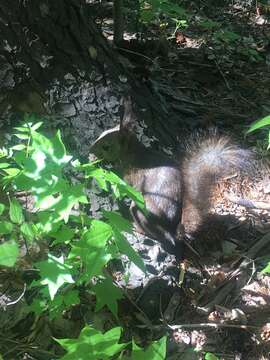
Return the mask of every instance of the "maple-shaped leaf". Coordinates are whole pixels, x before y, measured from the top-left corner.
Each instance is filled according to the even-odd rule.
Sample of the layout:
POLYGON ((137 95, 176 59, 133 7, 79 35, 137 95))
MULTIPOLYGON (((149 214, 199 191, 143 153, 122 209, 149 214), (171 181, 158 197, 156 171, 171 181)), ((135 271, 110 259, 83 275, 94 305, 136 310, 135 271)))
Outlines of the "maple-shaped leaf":
POLYGON ((114 211, 107 211, 103 210, 102 212, 104 216, 108 219, 109 222, 112 227, 117 229, 120 232, 124 231, 127 232, 132 233, 132 229, 131 222, 126 219, 123 217, 118 213, 114 211))
POLYGON ((53 245, 62 244, 68 244, 74 236, 75 232, 75 229, 73 229, 66 225, 64 225, 56 232, 49 235, 56 239, 53 241, 53 245))
POLYGON ((84 185, 82 184, 79 184, 75 185, 69 185, 66 192, 61 194, 59 201, 59 202, 55 208, 55 212, 59 213, 61 219, 64 219, 65 223, 67 223, 71 212, 72 208, 80 203, 87 204, 88 202, 87 198, 84 192, 84 185))
POLYGON ((110 225, 111 225, 114 237, 115 243, 122 254, 127 255, 130 261, 131 261, 143 271, 146 272, 146 268, 142 259, 133 248, 126 239, 122 232, 131 232, 131 225, 129 221, 125 219, 119 214, 115 212, 103 211, 103 213, 108 220, 110 225))
POLYGON ((96 311, 100 310, 103 306, 107 305, 108 307, 115 316, 116 318, 118 317, 117 312, 118 308, 117 304, 117 300, 121 299, 123 297, 123 293, 122 292, 119 288, 114 285, 111 278, 107 277, 102 281, 98 282, 93 288, 96 294, 96 301, 97 299, 96 307, 96 311))
POLYGON ((64 283, 74 283, 72 276, 70 271, 71 267, 64 263, 64 259, 63 256, 58 258, 48 253, 48 259, 45 261, 39 262, 35 264, 40 270, 40 278, 41 276, 40 284, 48 286, 49 293, 52 300, 59 289, 64 283))
POLYGON ((138 267, 143 271, 146 272, 145 264, 140 256, 133 248, 122 233, 116 228, 113 228, 113 233, 115 241, 115 242, 121 253, 127 255, 130 261, 131 261, 138 267))
POLYGON ((137 346, 135 342, 132 343, 132 360, 164 360, 166 356, 166 345, 167 337, 165 336, 163 337, 157 341, 152 342, 146 349, 141 348, 137 346))
POLYGON ((82 330, 78 339, 55 339, 68 353, 60 359, 63 360, 73 360, 77 359, 84 360, 105 360, 109 359, 113 356, 118 353, 128 345, 128 343, 122 344, 118 344, 121 334, 121 327, 116 327, 108 331, 104 334, 90 326, 85 326, 82 330))
POLYGON ((84 265, 84 273, 81 279, 83 281, 92 277, 102 274, 102 270, 103 268, 111 258, 111 256, 108 252, 106 248, 107 241, 112 237, 112 231, 111 226, 102 221, 97 220, 93 220, 90 229, 85 232, 80 240, 76 244, 72 246, 72 249, 70 253, 70 258, 79 257, 84 265))

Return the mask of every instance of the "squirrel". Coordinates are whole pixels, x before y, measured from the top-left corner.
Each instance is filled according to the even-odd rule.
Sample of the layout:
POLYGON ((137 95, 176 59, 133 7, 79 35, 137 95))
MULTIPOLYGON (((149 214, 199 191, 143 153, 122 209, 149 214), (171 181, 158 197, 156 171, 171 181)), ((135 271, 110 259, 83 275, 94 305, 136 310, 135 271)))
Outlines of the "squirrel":
POLYGON ((120 125, 103 132, 91 147, 91 151, 95 156, 113 164, 116 171, 128 183, 143 194, 147 211, 147 215, 132 202, 130 209, 137 231, 144 233, 163 242, 165 249, 170 252, 175 252, 175 245, 178 251, 182 252, 182 241, 178 241, 183 229, 186 234, 194 235, 208 215, 211 205, 211 196, 217 184, 222 178, 227 177, 240 170, 247 168, 250 161, 250 152, 232 143, 229 137, 219 135, 214 131, 207 136, 198 134, 192 136, 184 155, 177 160, 148 148, 137 139, 134 129, 137 119, 132 104, 131 97, 122 99, 123 113, 120 119, 120 125))

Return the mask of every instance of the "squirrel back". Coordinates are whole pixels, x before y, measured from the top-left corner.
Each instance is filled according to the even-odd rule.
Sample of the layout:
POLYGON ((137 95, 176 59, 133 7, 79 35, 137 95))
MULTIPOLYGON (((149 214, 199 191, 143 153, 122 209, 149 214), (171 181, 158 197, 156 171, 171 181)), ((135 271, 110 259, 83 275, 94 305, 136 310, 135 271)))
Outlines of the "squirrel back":
POLYGON ((207 216, 211 206, 211 198, 217 184, 220 180, 248 167, 250 163, 250 152, 241 148, 233 143, 228 136, 219 136, 215 131, 211 131, 207 134, 197 134, 189 139, 185 153, 178 162, 167 156, 151 150, 138 141, 134 129, 137 120, 130 97, 123 100, 123 114, 121 118, 120 126, 103 133, 92 145, 91 150, 95 155, 108 161, 114 163, 116 171, 130 184, 144 195, 146 206, 149 213, 147 218, 132 204, 131 210, 136 226, 148 235, 169 242, 172 246, 176 241, 181 229, 184 225, 185 233, 194 234, 207 216))

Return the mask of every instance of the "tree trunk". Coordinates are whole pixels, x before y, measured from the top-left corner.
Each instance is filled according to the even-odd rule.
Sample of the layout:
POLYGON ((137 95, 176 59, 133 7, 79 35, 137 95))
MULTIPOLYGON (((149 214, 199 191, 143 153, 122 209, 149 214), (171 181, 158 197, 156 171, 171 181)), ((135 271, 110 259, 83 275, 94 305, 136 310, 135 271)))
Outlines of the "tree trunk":
MULTIPOLYGON (((120 56, 116 53, 97 29, 89 13, 89 5, 83 0, 1 0, 0 7, 0 126, 15 125, 18 113, 36 113, 46 119, 52 127, 60 127, 67 139, 72 140, 80 154, 87 156, 90 143, 97 137, 104 128, 109 128, 118 122, 118 104, 122 93, 132 92, 140 95, 136 96, 141 107, 150 109, 148 116, 155 130, 156 137, 163 137, 166 143, 171 142, 163 130, 161 109, 158 109, 149 90, 146 86, 140 86, 119 60, 120 56)), ((166 123, 167 133, 170 127, 166 123)))

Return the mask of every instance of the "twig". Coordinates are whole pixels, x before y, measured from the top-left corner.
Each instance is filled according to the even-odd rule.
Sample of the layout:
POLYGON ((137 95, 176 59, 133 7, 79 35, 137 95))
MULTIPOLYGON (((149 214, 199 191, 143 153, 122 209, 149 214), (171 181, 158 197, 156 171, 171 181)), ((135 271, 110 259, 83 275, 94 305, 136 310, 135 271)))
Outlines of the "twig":
POLYGON ((188 240, 184 240, 185 245, 197 256, 200 257, 199 251, 198 253, 197 250, 194 249, 191 245, 188 240))
POLYGON ((131 298, 126 290, 126 289, 122 288, 124 287, 120 285, 118 281, 114 279, 113 281, 123 292, 125 296, 136 309, 142 314, 144 318, 144 322, 149 324, 151 329, 152 325, 151 321, 144 311, 140 308, 136 302, 131 298))
POLYGON ((246 257, 250 259, 254 259, 259 251, 265 246, 269 244, 270 240, 270 233, 269 233, 265 235, 257 242, 250 248, 246 254, 246 257))
POLYGON ((154 60, 147 56, 141 53, 127 49, 121 47, 117 47, 117 49, 125 52, 130 53, 134 55, 136 55, 146 59, 152 63, 154 62, 154 60))
POLYGON ((270 203, 265 201, 257 201, 244 198, 239 198, 233 195, 227 194, 225 194, 224 197, 229 201, 235 204, 246 207, 247 208, 252 208, 266 210, 270 210, 270 203))
POLYGON ((216 66, 222 77, 227 88, 227 89, 231 91, 231 88, 224 74, 217 61, 215 60, 217 59, 214 59, 216 66))
POLYGON ((178 59, 178 62, 181 63, 185 63, 185 65, 187 64, 199 66, 200 67, 213 68, 213 65, 209 64, 206 64, 193 61, 189 61, 178 59))
POLYGON ((164 275, 164 272, 162 272, 162 273, 156 276, 154 276, 151 278, 145 283, 144 284, 142 290, 136 299, 136 303, 138 303, 146 291, 152 284, 153 283, 157 280, 162 279, 164 275))
POLYGON ((6 306, 14 305, 15 304, 19 302, 23 297, 25 293, 26 289, 26 285, 24 282, 24 288, 22 294, 18 297, 19 298, 15 300, 6 304, 6 306))
POLYGON ((18 353, 18 348, 19 350, 22 346, 22 344, 17 344, 19 345, 13 346, 15 347, 8 350, 4 353, 2 355, 6 358, 8 354, 9 354, 15 351, 16 350, 17 355, 18 353))
MULTIPOLYGON (((213 328, 217 329, 222 328, 235 328, 247 330, 250 329, 258 329, 260 328, 256 326, 246 325, 239 325, 220 323, 194 323, 196 324, 191 324, 171 325, 164 325, 166 324, 160 325, 153 325, 153 329, 159 329, 166 328, 171 330, 184 329, 204 328, 213 328)), ((148 326, 142 325, 138 325, 136 327, 141 328, 145 328, 148 326)))
POLYGON ((216 304, 221 304, 222 302, 227 296, 229 294, 233 291, 235 286, 235 282, 233 281, 231 281, 226 284, 221 289, 217 294, 214 299, 205 305, 206 306, 198 307, 198 309, 207 314, 210 313, 216 304))
POLYGON ((256 270, 255 261, 252 261, 252 272, 248 281, 247 280, 246 286, 249 285, 252 280, 254 275, 256 272, 256 270))
MULTIPOLYGON (((269 244, 270 238, 270 233, 265 235, 249 249, 245 255, 243 256, 238 268, 230 275, 230 279, 226 281, 231 280, 237 276, 239 276, 238 281, 239 283, 241 275, 243 275, 243 270, 247 268, 252 262, 253 266, 253 269, 251 277, 254 275, 254 262, 250 259, 255 259, 258 252, 265 246, 269 244)), ((222 284, 223 288, 221 290, 213 300, 203 307, 199 308, 206 313, 209 313, 215 305, 221 303, 226 296, 232 292, 236 282, 229 281, 226 285, 222 284)))
POLYGON ((216 329, 221 328, 231 328, 246 329, 244 330, 251 329, 259 329, 259 327, 246 325, 236 325, 232 324, 216 323, 200 323, 196 324, 185 324, 169 326, 172 330, 175 330, 184 328, 188 329, 188 328, 192 329, 193 328, 203 327, 216 328, 216 329))

